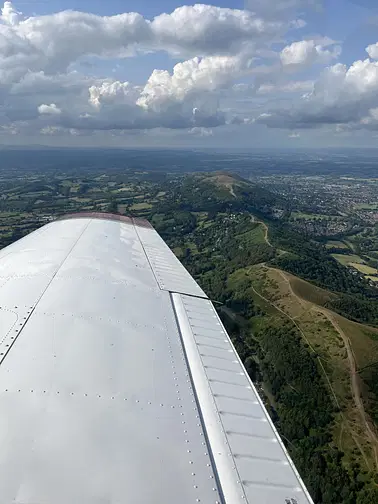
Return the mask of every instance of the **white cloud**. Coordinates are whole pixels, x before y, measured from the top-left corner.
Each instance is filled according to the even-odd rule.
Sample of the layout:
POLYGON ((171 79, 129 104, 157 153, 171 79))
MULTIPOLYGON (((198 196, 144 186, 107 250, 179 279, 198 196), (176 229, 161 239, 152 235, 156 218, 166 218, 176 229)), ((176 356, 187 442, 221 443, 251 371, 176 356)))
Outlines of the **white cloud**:
POLYGON ((261 114, 257 120, 272 127, 293 128, 309 128, 327 124, 348 124, 356 128, 364 127, 374 129, 378 123, 376 109, 378 94, 378 62, 367 59, 356 61, 349 67, 340 63, 327 68, 316 82, 312 93, 308 94, 295 105, 280 110, 272 110, 268 116, 261 114))
POLYGON ((49 105, 43 104, 38 107, 38 111, 40 115, 59 115, 62 113, 61 109, 56 106, 57 105, 53 103, 49 105))
POLYGON ((341 53, 341 49, 340 46, 335 46, 330 49, 326 49, 326 46, 319 44, 314 40, 304 40, 295 42, 287 46, 282 50, 280 55, 283 66, 304 66, 316 63, 328 63, 333 59, 338 58, 341 53))
POLYGON ((10 125, 6 125, 0 126, 0 134, 9 135, 17 135, 19 132, 19 130, 15 124, 8 124, 10 125))
POLYGON ((179 7, 169 14, 160 14, 150 21, 135 13, 126 13, 113 16, 100 16, 83 12, 65 11, 47 15, 24 18, 10 2, 5 2, 0 25, 0 107, 4 99, 4 114, 0 121, 25 121, 44 120, 40 128, 47 128, 46 122, 50 117, 53 127, 92 129, 183 128, 197 127, 209 128, 224 124, 227 120, 220 108, 218 91, 247 73, 270 73, 271 66, 263 64, 265 58, 277 58, 277 54, 270 49, 270 43, 290 27, 290 23, 264 19, 248 11, 200 4, 179 7), (178 57, 190 56, 186 60, 176 64, 171 72, 157 69, 153 71, 145 84, 137 86, 127 81, 122 82, 116 79, 99 79, 79 74, 73 65, 84 63, 83 58, 123 58, 147 52, 155 52, 163 50, 178 57))
POLYGON ((370 45, 366 48, 366 50, 371 59, 378 59, 378 41, 377 43, 370 45))
POLYGON ((178 64, 174 67, 172 75, 168 71, 154 70, 142 92, 137 104, 144 108, 160 109, 167 101, 183 102, 187 96, 205 92, 213 91, 231 82, 236 78, 240 76, 243 71, 247 69, 248 64, 239 57, 216 56, 201 59, 197 57, 187 61, 178 64))
POLYGON ((196 136, 203 137, 209 137, 214 135, 213 130, 209 128, 198 127, 194 127, 189 130, 189 134, 196 136))
POLYGON ((195 58, 179 63, 174 67, 172 72, 157 70, 153 71, 144 87, 135 86, 128 82, 121 82, 108 79, 89 87, 88 103, 90 107, 85 114, 82 108, 79 117, 65 115, 62 121, 67 126, 86 129, 90 128, 107 129, 149 129, 162 126, 174 129, 181 128, 210 128, 225 124, 227 118, 219 109, 218 97, 216 92, 224 86, 229 85, 234 79, 248 71, 248 61, 240 57, 215 56, 204 58, 195 58))
POLYGON ((278 93, 300 93, 309 92, 313 90, 314 85, 314 81, 310 80, 303 81, 292 81, 284 83, 270 83, 262 84, 257 90, 257 94, 263 95, 267 94, 278 93))
POLYGON ((1 12, 0 21, 1 21, 6 24, 11 25, 17 25, 21 19, 22 13, 16 10, 13 5, 10 1, 5 1, 4 4, 3 9, 2 7, 1 12))
MULTIPOLYGON (((170 13, 161 14, 150 20, 136 13, 127 13, 111 16, 101 16, 83 12, 65 11, 43 16, 24 17, 10 2, 5 2, 0 20, 0 125, 23 123, 23 131, 40 131, 42 135, 89 134, 97 130, 118 132, 122 130, 183 129, 194 135, 209 136, 215 127, 227 124, 243 124, 252 122, 255 116, 245 109, 242 95, 263 102, 263 95, 273 95, 312 92, 312 81, 286 81, 288 71, 299 70, 314 63, 326 63, 338 56, 339 50, 334 41, 324 37, 296 42, 284 48, 285 32, 305 27, 305 21, 293 11, 309 4, 304 0, 255 0, 257 12, 199 4, 179 7, 170 13), (131 75, 124 74, 127 68, 122 62, 122 58, 163 51, 181 60, 169 70, 154 69, 145 83, 133 84, 131 75), (103 58, 117 58, 111 65, 123 78, 96 78, 96 64, 102 69, 97 72, 104 74, 106 67, 100 65, 103 58), (236 92, 230 89, 232 84, 241 80, 248 80, 247 88, 238 90, 240 103, 236 104, 236 92), (272 17, 266 10, 269 5, 275 13, 272 17), (284 11, 291 14, 280 17, 275 14, 284 11), (92 64, 90 71, 85 69, 85 63, 92 64), (82 75, 86 70, 91 75, 82 75)), ((260 110, 265 121, 273 120, 276 113, 265 109, 261 102, 260 110)))
POLYGON ((40 129, 40 133, 43 135, 52 136, 61 135, 66 133, 66 131, 64 128, 57 126, 46 126, 40 129))
POLYGON ((123 82, 107 80, 98 85, 94 85, 89 88, 89 103, 96 108, 99 108, 107 104, 112 104, 121 105, 126 104, 135 105, 135 104, 140 92, 140 88, 136 86, 132 86, 132 84, 128 82, 123 82))
POLYGON ((267 21, 245 10, 222 8, 208 5, 196 4, 197 5, 179 7, 170 14, 161 14, 152 21, 151 28, 157 43, 163 48, 174 52, 189 51, 198 55, 209 55, 214 53, 214 49, 219 53, 227 54, 238 52, 245 42, 274 35, 282 28, 282 22, 267 21))
POLYGON ((191 6, 179 7, 170 14, 161 14, 150 21, 135 13, 127 13, 111 16, 100 16, 83 12, 65 11, 54 14, 20 19, 19 14, 9 1, 4 4, 2 19, 7 23, 0 29, 0 62, 2 67, 12 68, 21 66, 31 70, 43 70, 50 73, 66 70, 69 65, 85 55, 96 55, 102 57, 124 57, 132 55, 137 51, 153 51, 164 50, 176 55, 189 56, 204 56, 216 54, 237 54, 247 45, 258 40, 274 36, 283 26, 281 22, 266 21, 247 11, 198 4, 191 6), (8 59, 17 53, 17 58, 8 59))

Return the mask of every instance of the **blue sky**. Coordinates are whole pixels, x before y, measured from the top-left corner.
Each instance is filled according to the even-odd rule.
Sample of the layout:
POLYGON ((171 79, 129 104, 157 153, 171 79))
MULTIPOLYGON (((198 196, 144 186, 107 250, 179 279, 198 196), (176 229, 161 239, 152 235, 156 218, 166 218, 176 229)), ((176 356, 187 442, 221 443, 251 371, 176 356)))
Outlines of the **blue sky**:
POLYGON ((18 0, 4 3, 0 18, 0 145, 23 145, 32 144, 85 146, 240 147, 285 147, 376 146, 378 137, 378 6, 371 0, 221 0, 199 4, 169 0, 64 0, 18 0))

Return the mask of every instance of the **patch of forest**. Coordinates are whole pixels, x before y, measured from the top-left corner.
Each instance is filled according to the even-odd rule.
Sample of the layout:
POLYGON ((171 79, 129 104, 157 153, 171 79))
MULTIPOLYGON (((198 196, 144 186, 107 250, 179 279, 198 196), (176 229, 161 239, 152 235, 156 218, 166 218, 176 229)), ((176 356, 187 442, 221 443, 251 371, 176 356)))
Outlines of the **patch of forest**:
POLYGON ((323 245, 313 241, 307 240, 299 233, 291 229, 288 225, 274 222, 269 227, 271 240, 275 246, 289 252, 274 259, 271 264, 333 292, 338 294, 328 301, 325 306, 352 320, 378 326, 378 289, 372 286, 363 278, 354 274, 347 268, 337 262, 329 253, 323 245))

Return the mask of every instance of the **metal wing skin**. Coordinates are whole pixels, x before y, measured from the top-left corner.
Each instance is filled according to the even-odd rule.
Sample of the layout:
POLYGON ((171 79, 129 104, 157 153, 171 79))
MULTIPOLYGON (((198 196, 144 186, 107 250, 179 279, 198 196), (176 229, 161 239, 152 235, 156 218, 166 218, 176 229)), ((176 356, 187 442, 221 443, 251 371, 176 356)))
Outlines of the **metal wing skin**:
POLYGON ((77 214, 48 224, 0 252, 0 474, 0 503, 27 504, 308 504, 312 501, 239 358, 210 300, 147 221, 103 214, 77 214))

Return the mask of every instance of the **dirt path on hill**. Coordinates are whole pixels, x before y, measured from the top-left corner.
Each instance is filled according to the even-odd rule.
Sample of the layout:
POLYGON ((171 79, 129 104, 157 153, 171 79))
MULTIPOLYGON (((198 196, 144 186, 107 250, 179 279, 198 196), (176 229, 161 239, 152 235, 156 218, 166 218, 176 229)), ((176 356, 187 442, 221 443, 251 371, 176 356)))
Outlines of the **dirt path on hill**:
MULTIPOLYGON (((294 292, 289 278, 284 271, 274 268, 268 267, 264 263, 263 268, 277 272, 287 284, 291 295, 295 298, 302 307, 307 310, 309 309, 322 314, 328 319, 341 338, 347 351, 351 381, 351 389, 355 405, 361 417, 366 434, 373 446, 376 468, 378 471, 378 438, 369 416, 366 412, 363 403, 360 382, 360 378, 358 374, 356 361, 350 340, 338 323, 335 315, 332 311, 305 300, 299 296, 294 292)), ((290 315, 274 303, 261 294, 252 286, 253 291, 266 302, 270 304, 277 310, 292 321, 311 350, 315 353, 317 353, 310 343, 297 321, 290 315)), ((317 359, 325 377, 336 404, 341 411, 340 405, 334 390, 319 356, 317 359)), ((359 448, 366 461, 366 457, 361 447, 359 448)))

